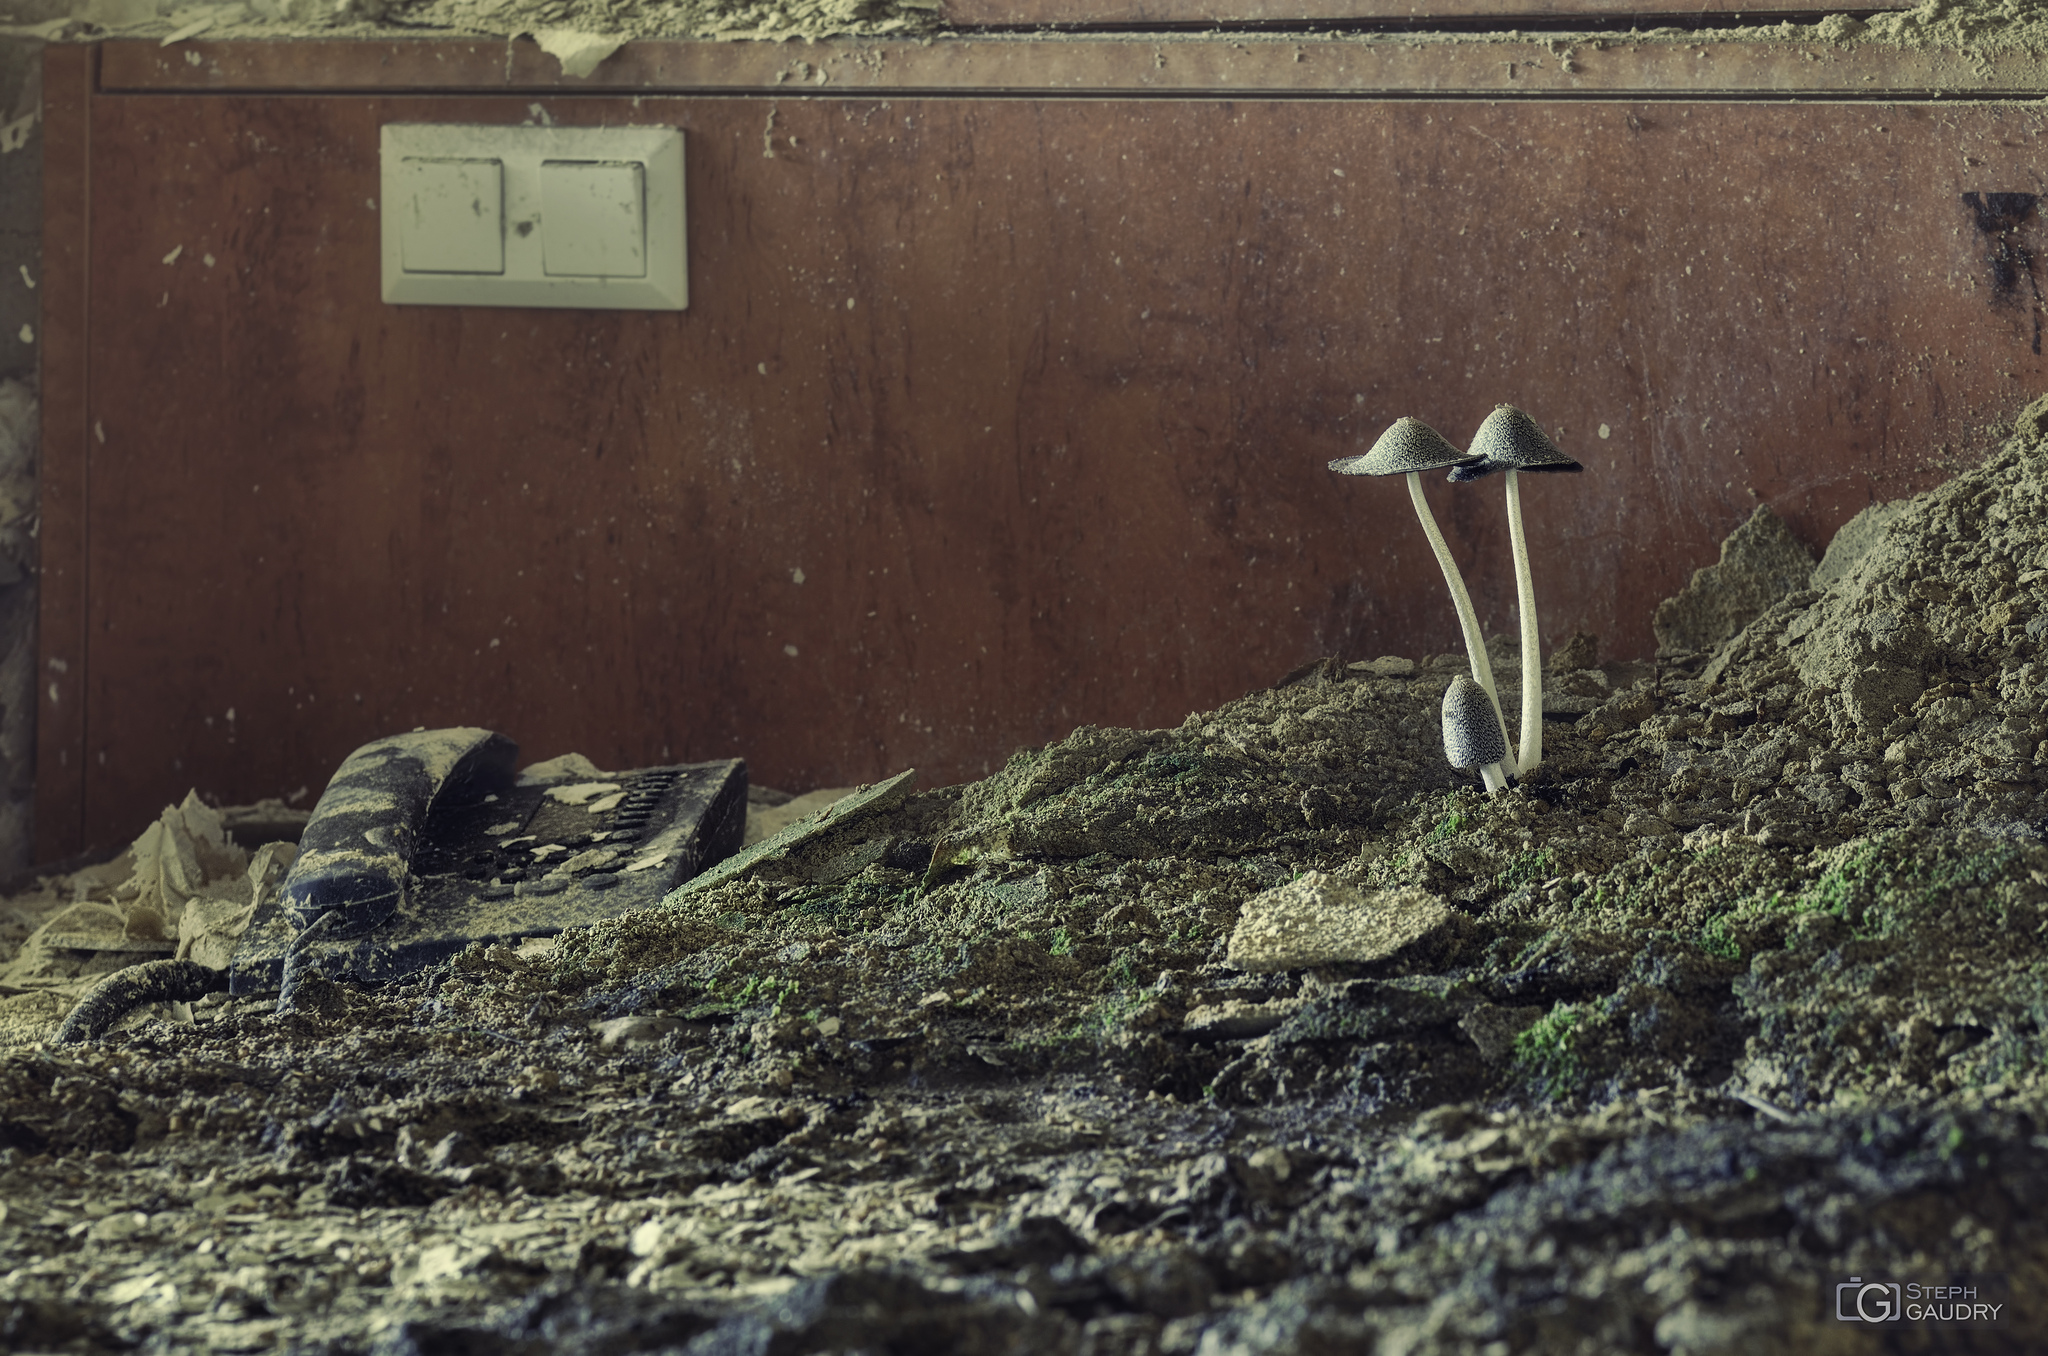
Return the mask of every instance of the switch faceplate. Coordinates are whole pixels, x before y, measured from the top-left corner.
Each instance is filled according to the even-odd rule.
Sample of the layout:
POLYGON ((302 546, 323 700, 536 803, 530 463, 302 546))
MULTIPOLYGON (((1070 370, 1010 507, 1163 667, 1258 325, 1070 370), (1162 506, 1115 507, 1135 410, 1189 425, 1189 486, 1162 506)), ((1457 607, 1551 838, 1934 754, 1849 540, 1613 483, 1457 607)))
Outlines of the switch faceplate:
POLYGON ((383 300, 396 304, 679 310, 688 307, 683 136, 675 129, 388 124, 381 136, 383 300))

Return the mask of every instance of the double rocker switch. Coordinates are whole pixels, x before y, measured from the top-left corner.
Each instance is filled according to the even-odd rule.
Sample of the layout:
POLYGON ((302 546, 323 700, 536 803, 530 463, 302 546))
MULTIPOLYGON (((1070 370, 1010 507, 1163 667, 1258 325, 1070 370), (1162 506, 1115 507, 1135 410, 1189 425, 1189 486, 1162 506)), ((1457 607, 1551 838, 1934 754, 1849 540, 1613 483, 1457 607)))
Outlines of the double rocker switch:
MULTIPOLYGON (((646 277, 644 166, 638 163, 543 161, 540 167, 540 215, 511 224, 518 235, 539 231, 546 277, 646 277)), ((402 263, 407 273, 503 275, 505 271, 504 164, 497 160, 443 160, 407 157, 401 163, 397 203, 406 216, 401 225, 402 263)))
POLYGON ((382 137, 384 300, 400 304, 533 306, 683 310, 687 305, 681 132, 662 128, 556 128, 395 124, 384 127, 382 137))

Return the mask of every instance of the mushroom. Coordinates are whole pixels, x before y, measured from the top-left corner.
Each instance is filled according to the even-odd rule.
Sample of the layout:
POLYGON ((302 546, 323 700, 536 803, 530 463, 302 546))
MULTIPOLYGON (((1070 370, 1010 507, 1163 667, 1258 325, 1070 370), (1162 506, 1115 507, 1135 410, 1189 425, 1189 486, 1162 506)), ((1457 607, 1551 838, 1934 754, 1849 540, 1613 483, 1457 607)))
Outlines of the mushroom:
POLYGON ((1542 762, 1542 691, 1540 646, 1531 575, 1520 507, 1518 472, 1581 472, 1584 466, 1562 453, 1530 416, 1504 403, 1487 416, 1473 438, 1468 453, 1477 459, 1454 467, 1447 477, 1454 482, 1471 481, 1497 471, 1506 471, 1506 496, 1521 627, 1522 700, 1520 748, 1515 767, 1524 778, 1542 762))
POLYGON ((1478 457, 1457 451, 1442 435, 1418 419, 1403 416, 1388 428, 1365 455, 1330 460, 1328 468, 1347 475, 1405 475, 1415 510, 1435 554, 1457 610, 1474 681, 1488 698, 1505 744, 1505 722, 1501 716, 1492 671, 1475 613, 1461 576, 1429 508, 1420 483, 1420 471, 1478 464, 1478 457))
POLYGON ((1478 771, 1489 795, 1496 795, 1507 786, 1507 773, 1504 763, 1508 756, 1507 740, 1496 709, 1480 686, 1466 674, 1457 674, 1445 692, 1441 714, 1446 760, 1461 771, 1478 771))

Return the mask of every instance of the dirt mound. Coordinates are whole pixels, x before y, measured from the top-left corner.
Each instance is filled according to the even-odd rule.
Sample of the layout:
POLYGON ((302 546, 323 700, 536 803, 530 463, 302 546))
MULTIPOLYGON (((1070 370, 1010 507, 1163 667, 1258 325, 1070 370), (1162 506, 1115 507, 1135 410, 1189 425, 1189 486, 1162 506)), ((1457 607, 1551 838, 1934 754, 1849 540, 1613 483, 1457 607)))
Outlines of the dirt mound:
MULTIPOLYGON (((225 994, 137 1013, 100 1043, 0 1054, 0 1334, 15 1348, 302 1351, 875 1349, 1200 1352, 1601 1348, 1793 1354, 1844 1342, 1832 1307, 1849 1279, 1930 1285, 1964 1273, 1998 1312, 1968 1350, 2018 1350, 2042 1319, 2048 1044, 2048 404, 2036 404, 1985 463, 1930 494, 1859 517, 1815 568, 1762 518, 1735 534, 1720 566, 1763 581, 1738 613, 1673 607, 1671 649, 1656 666, 1596 666, 1589 637, 1561 644, 1546 677, 1546 764, 1497 798, 1442 764, 1437 702, 1463 657, 1323 662, 1169 731, 1083 729, 966 788, 868 787, 661 907, 566 935, 551 953, 482 946, 397 987, 322 986, 291 1012, 225 994)), ((43 908, 110 897, 116 879, 85 878, 42 894, 43 908)), ((1494 641, 1496 674, 1514 724, 1519 655, 1494 641)), ((1949 1339, 1906 1325, 1898 1350, 1949 1339)), ((62 1016, 23 1001, 21 1022, 62 1016)))

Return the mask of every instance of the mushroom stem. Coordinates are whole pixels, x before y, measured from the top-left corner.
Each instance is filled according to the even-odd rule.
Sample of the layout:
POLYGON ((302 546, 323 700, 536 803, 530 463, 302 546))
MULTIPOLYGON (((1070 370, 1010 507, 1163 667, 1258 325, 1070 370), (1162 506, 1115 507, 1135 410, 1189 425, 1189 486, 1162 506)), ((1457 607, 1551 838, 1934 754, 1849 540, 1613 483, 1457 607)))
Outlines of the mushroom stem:
MULTIPOLYGON (((1406 478, 1416 512, 1438 561, 1458 614, 1473 678, 1486 693, 1506 743, 1506 726, 1501 713, 1490 663, 1472 604, 1459 572, 1425 498, 1418 473, 1410 471, 1406 478)), ((1511 751, 1502 765, 1510 775, 1520 770, 1511 751)), ((1496 789, 1489 782, 1488 791, 1496 789)))
POLYGON ((1507 787, 1504 762, 1485 766, 1479 770, 1486 791, 1489 797, 1496 795, 1507 787))
POLYGON ((1532 579, 1520 505, 1517 470, 1511 468, 1506 471, 1506 497, 1512 551, 1517 584, 1521 640, 1522 704, 1518 770, 1524 777, 1541 764, 1543 754, 1541 653, 1532 579))

